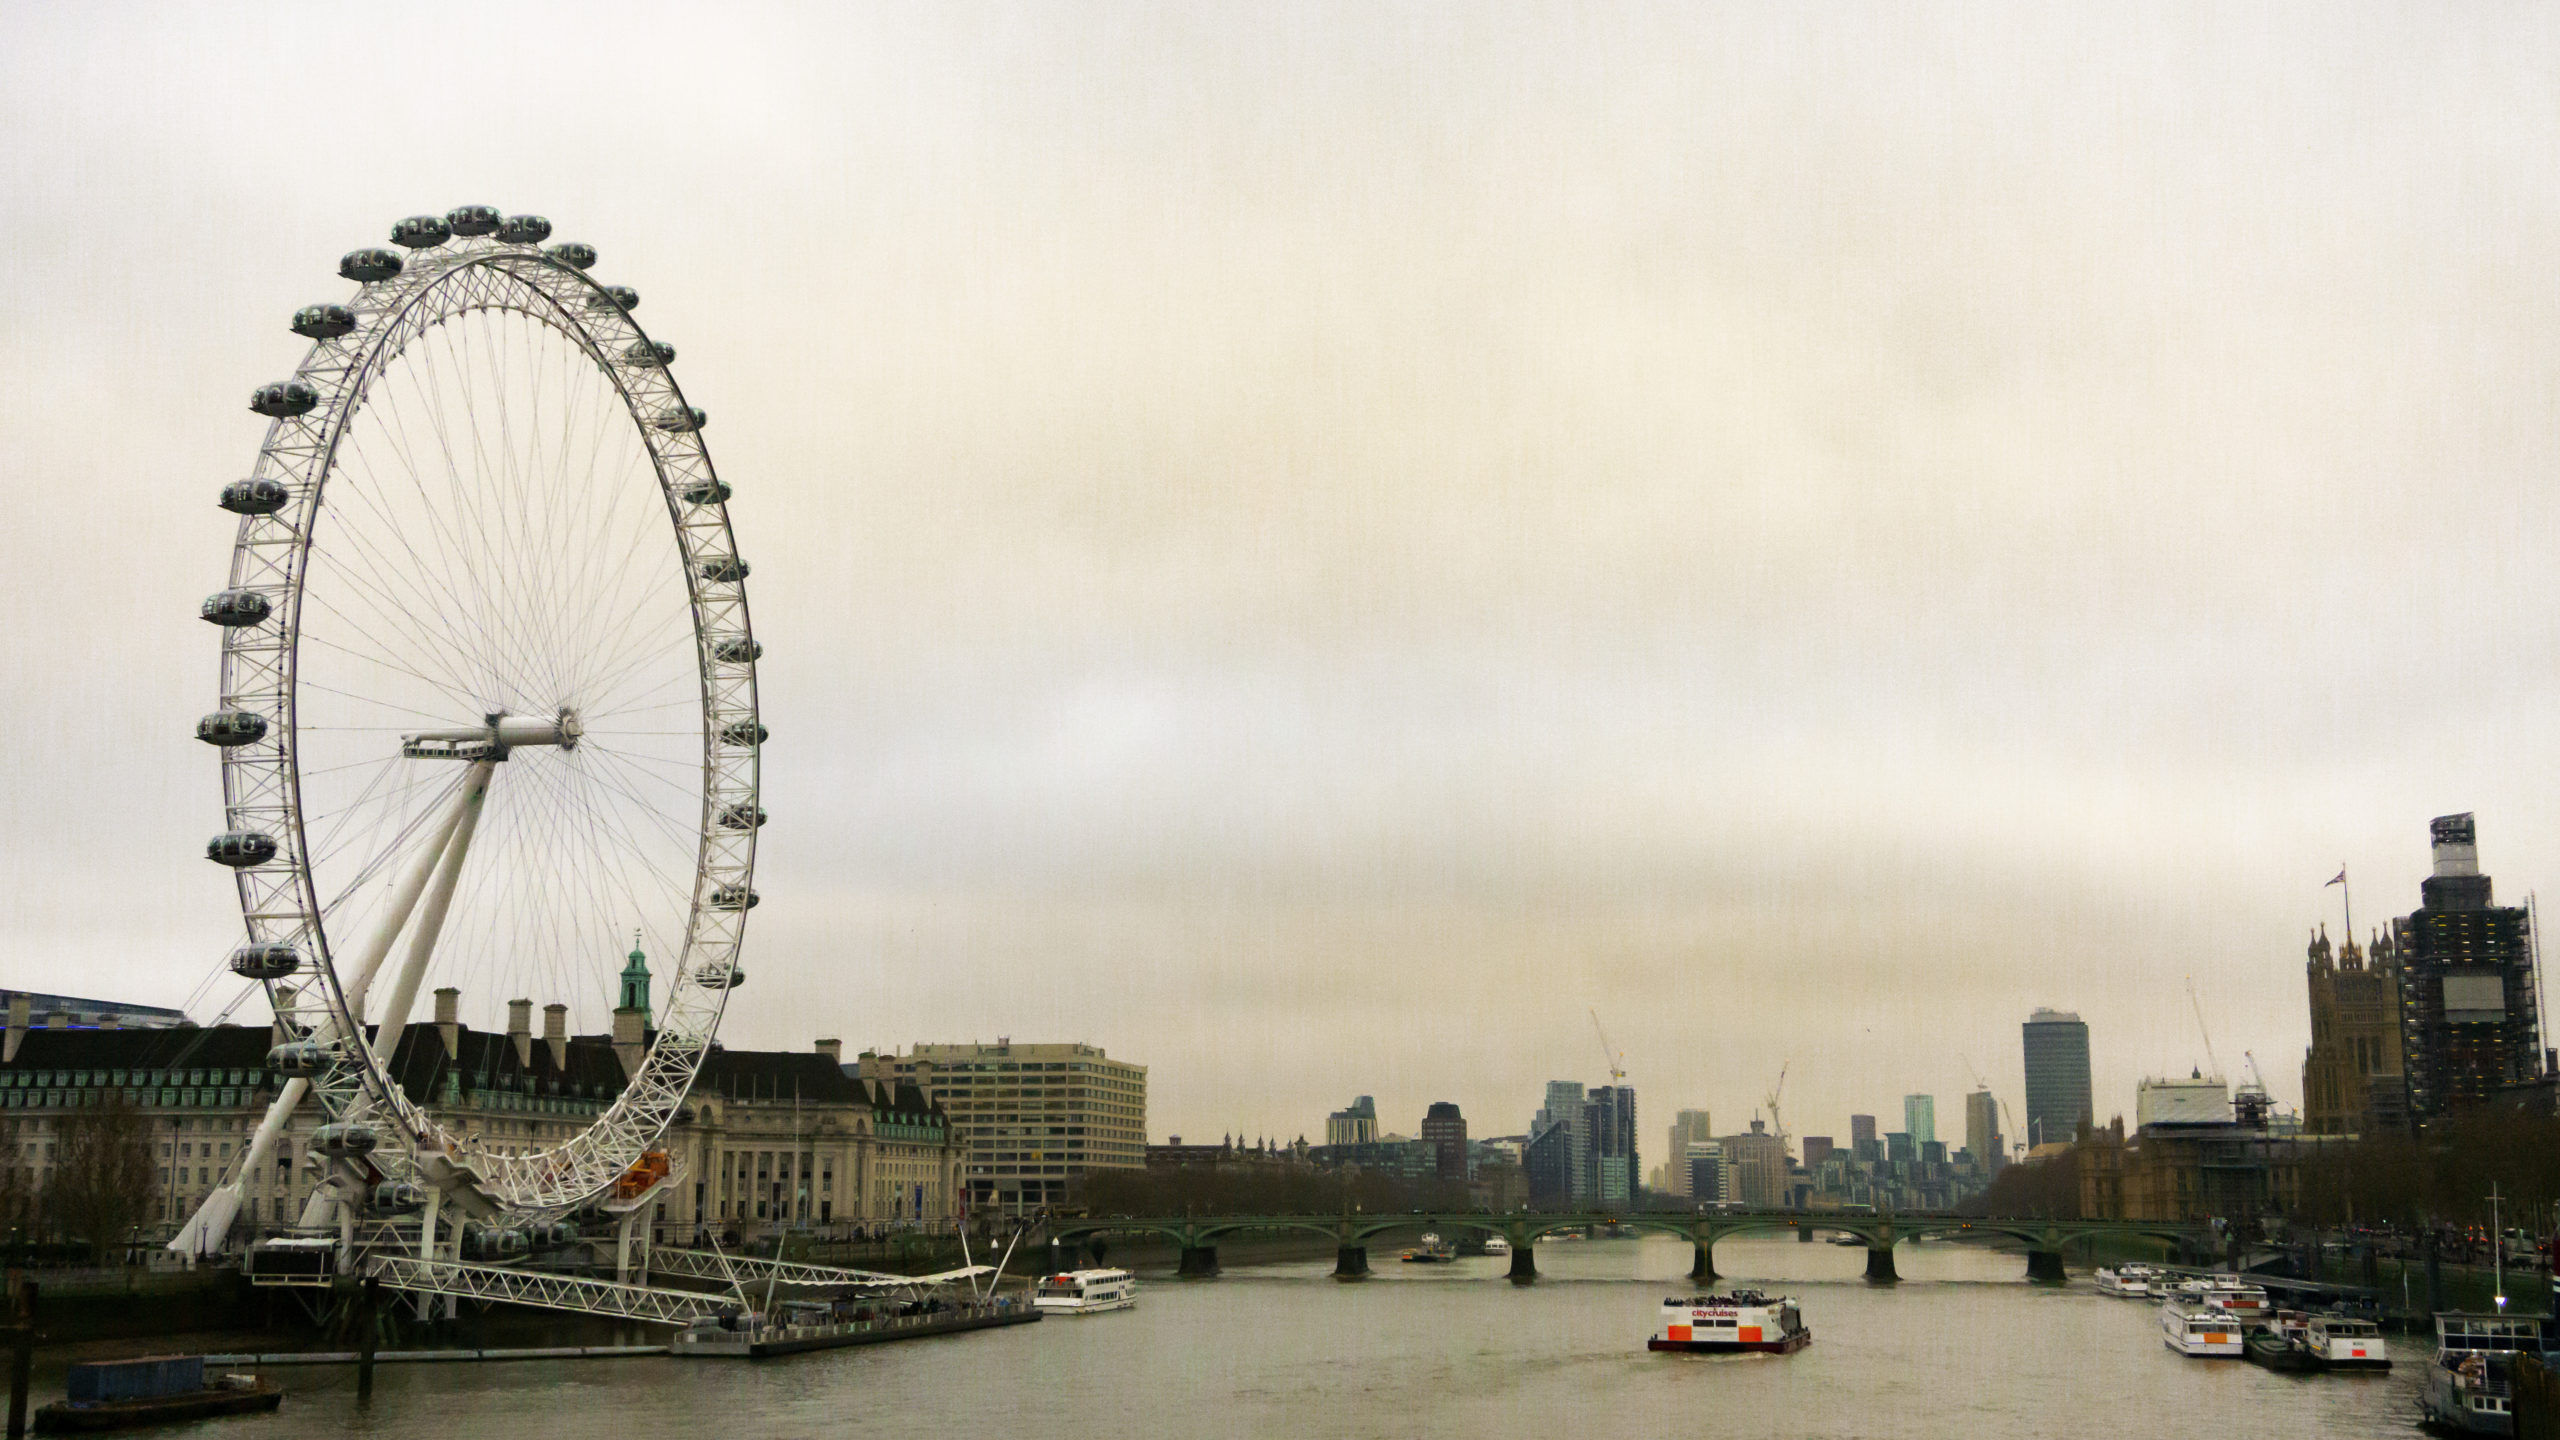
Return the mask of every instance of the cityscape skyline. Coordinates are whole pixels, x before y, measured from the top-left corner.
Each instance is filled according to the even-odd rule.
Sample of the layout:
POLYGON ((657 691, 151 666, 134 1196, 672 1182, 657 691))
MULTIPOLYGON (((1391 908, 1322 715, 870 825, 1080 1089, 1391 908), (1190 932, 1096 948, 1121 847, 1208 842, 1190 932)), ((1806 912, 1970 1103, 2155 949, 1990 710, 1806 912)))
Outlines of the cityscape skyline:
MULTIPOLYGON (((2238 14, 2172 27, 2112 13, 2023 28, 1997 9, 1897 16, 1702 13, 1551 27, 1509 12, 1300 23, 1256 12, 1114 49, 1076 12, 1031 12, 996 35, 961 15, 811 15, 782 34, 750 17, 588 29, 536 14, 466 82, 490 103, 456 113, 451 59, 402 42, 390 16, 346 16, 279 51, 210 11, 119 17, 20 6, 0 52, 13 282, 1 296, 18 471, 76 498, 12 576, 28 624, 0 642, 14 686, 2 850, 26 900, 0 940, 0 982, 223 1012, 238 906, 202 848, 221 811, 208 753, 189 735, 214 678, 197 604, 222 581, 231 533, 210 501, 256 447, 246 396, 301 353, 284 322, 396 218, 476 202, 543 211, 638 289, 714 421, 766 650, 769 809, 731 1041, 780 1048, 820 1018, 855 1048, 1035 1035, 1149 1063, 1161 1133, 1299 1129, 1362 1091, 1399 1116, 1439 1099, 1496 1115, 1554 1075, 1606 1076, 1579 1016, 1596 1008, 1643 1095, 1745 1115, 1789 1061, 1789 1112, 1891 1114, 1903 1093, 2021 1095, 2013 1027, 2039 1004, 2088 1020, 2099 1117, 2130 1109, 2134 1082, 2206 1062, 2184 986, 2193 975, 2226 1070, 2254 1051, 2280 1102, 2300 1105, 2300 945, 2344 898, 2319 888, 2345 862, 2359 910, 2411 907, 2428 816, 2477 812, 2511 901, 2560 871, 2560 816, 2524 806, 2558 753, 2550 649, 2560 278, 2528 263, 2557 229, 2545 19, 2395 15, 2286 31, 2238 14), (370 76, 383 106, 365 127, 313 126, 296 96, 333 66, 370 76), (698 104, 634 120, 626 86, 683 52, 698 104), (2369 676, 2480 676, 2457 706, 2376 704, 2369 676), (631 69, 546 63, 602 45, 631 69), (705 176, 680 203, 649 176, 705 176)), ((603 1025, 620 957, 604 955, 564 1002, 583 1031, 603 1025)), ((490 1027, 513 996, 464 972, 464 1015, 490 1027)))

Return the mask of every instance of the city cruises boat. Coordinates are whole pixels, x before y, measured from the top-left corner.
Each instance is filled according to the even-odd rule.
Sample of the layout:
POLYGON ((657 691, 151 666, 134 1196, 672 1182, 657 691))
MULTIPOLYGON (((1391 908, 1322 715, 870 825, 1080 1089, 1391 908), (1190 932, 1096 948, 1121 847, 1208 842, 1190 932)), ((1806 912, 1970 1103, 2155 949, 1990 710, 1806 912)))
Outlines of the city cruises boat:
POLYGON ((2309 1315, 2292 1311, 2279 1311, 2266 1329, 2250 1332, 2245 1339, 2245 1358, 2268 1369, 2297 1372, 2384 1371, 2392 1367, 2378 1325, 2369 1320, 2335 1315, 2309 1315))
POLYGON ((1445 1242, 1435 1233, 1425 1233, 1418 1248, 1404 1250, 1401 1257, 1402 1261, 1409 1264, 1430 1264, 1453 1263, 1458 1258, 1455 1246, 1445 1242))
POLYGON ((2233 1314, 2219 1307, 2179 1297, 2162 1304, 2160 1322, 2167 1347, 2185 1356, 2204 1358, 2235 1358, 2243 1355, 2245 1327, 2233 1314))
POLYGON ((2155 1292, 2189 1304, 2215 1306, 2227 1311, 2247 1325, 2263 1325, 2274 1315, 2267 1292, 2234 1274, 2215 1274, 2171 1282, 2165 1290, 2159 1289, 2159 1282, 2154 1282, 2155 1292))
POLYGON ((2428 1373, 2420 1398, 2425 1418, 2431 1424, 2466 1434, 2514 1435, 2516 1426, 2512 1405, 2512 1368, 2518 1355, 2545 1353, 2545 1321, 2543 1317, 2448 1312, 2437 1314, 2438 1354, 2428 1373))
POLYGON ((1032 1304, 1043 1313, 1059 1315, 1084 1315, 1134 1307, 1138 1284, 1131 1272, 1124 1269, 1087 1269, 1042 1276, 1037 1283, 1032 1304))
POLYGON ((1757 1353, 1790 1354, 1810 1343, 1811 1334, 1793 1297, 1769 1296, 1756 1290, 1736 1290, 1728 1294, 1670 1298, 1663 1302, 1663 1330, 1648 1341, 1648 1350, 1699 1353, 1757 1353))
POLYGON ((1034 1322, 1043 1318, 1043 1311, 1014 1297, 892 1299, 860 1295, 834 1301, 786 1302, 771 1313, 737 1311, 694 1322, 674 1336, 666 1353, 676 1358, 756 1358, 885 1342, 1034 1322))
POLYGON ((2100 1268, 2095 1272, 2094 1281, 2101 1292, 2121 1297, 2147 1298, 2155 1293, 2155 1284, 2166 1277, 2149 1265, 2134 1263, 2112 1268, 2100 1268))

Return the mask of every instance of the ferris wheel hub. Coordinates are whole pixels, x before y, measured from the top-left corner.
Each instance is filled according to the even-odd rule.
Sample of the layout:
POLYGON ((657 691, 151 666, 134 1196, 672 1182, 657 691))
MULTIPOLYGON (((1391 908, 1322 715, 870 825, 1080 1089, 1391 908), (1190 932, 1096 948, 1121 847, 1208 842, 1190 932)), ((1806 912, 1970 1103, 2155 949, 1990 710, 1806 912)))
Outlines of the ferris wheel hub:
POLYGON ((403 736, 401 754, 407 758, 469 760, 502 760, 515 748, 548 746, 574 751, 585 731, 576 710, 565 706, 551 718, 494 714, 481 726, 412 732, 403 736))

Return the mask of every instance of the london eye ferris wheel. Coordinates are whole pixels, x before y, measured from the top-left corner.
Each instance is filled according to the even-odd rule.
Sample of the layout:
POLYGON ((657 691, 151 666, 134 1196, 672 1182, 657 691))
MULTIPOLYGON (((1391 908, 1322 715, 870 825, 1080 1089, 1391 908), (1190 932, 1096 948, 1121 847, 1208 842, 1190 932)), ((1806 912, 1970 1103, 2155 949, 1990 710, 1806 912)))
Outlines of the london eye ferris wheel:
MULTIPOLYGON (((558 1216, 607 1190, 657 1139, 683 1099, 737 985, 762 810, 755 640, 727 503, 702 437, 707 418, 675 382, 673 349, 639 326, 635 291, 593 279, 594 248, 554 242, 543 218, 469 206, 399 221, 390 247, 353 250, 338 267, 354 293, 296 310, 290 328, 311 344, 293 375, 256 389, 250 408, 270 421, 254 467, 219 495, 239 522, 228 583, 201 611, 222 633, 221 699, 196 732, 219 752, 227 823, 207 854, 234 870, 247 935, 229 967, 265 988, 282 1036, 269 1062, 291 1078, 253 1146, 261 1156, 296 1103, 316 1099, 325 1121, 312 1138, 339 1178, 332 1202, 361 1207, 359 1174, 408 1178, 514 1217, 558 1216), (389 1061, 423 987, 450 984, 480 1006, 544 996, 601 1019, 633 935, 660 964, 653 1044, 589 1126, 558 1144, 503 1146, 439 1115, 439 1096, 407 1094, 389 1061)), ((200 1212, 180 1246, 218 1245, 232 1216, 200 1212)))

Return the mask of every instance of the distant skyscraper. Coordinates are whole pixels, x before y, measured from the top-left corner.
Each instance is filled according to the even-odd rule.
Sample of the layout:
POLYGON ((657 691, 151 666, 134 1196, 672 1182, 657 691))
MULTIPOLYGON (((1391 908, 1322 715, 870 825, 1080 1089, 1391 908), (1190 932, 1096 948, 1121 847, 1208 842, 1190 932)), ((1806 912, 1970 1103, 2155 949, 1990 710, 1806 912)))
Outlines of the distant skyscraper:
POLYGON ((1804 1136, 1801 1141, 1803 1165, 1808 1172, 1815 1172, 1834 1152, 1834 1143, 1831 1136, 1804 1136))
POLYGON ((1707 1110, 1685 1109, 1679 1111, 1670 1129, 1666 1156, 1672 1193, 1683 1198, 1713 1198, 1695 1196, 1689 1186, 1689 1167, 1686 1163, 1690 1144, 1713 1139, 1710 1115, 1707 1110))
MULTIPOLYGON (((1592 1199, 1592 1169, 1584 1087, 1580 1082, 1551 1081, 1546 1085, 1545 1103, 1531 1123, 1531 1149, 1540 1151, 1541 1163, 1552 1165, 1561 1192, 1545 1203, 1589 1203, 1592 1199)), ((1529 1175, 1534 1199, 1540 1175, 1534 1167, 1529 1175)))
POLYGON ((1967 1094, 1965 1107, 1966 1145, 1981 1173, 1987 1176, 1996 1173, 2006 1162, 2004 1140, 2000 1132, 1998 1105, 1993 1093, 1984 1088, 1967 1094))
POLYGON ((2093 1118, 2087 1027, 2076 1013, 2039 1008, 2023 1026, 2027 1143, 2031 1146, 2074 1140, 2080 1124, 2093 1118))
POLYGON ((1436 1178, 1443 1181, 1465 1182, 1469 1177, 1467 1158, 1467 1128, 1458 1106, 1452 1102, 1434 1102, 1429 1107, 1421 1124, 1420 1139, 1434 1148, 1436 1178))
POLYGON ((1905 1130, 1911 1134, 1916 1144, 1925 1144, 1936 1140, 1934 1121, 1934 1097, 1926 1094, 1911 1094, 1904 1097, 1905 1130))
POLYGON ((1377 1140, 1377 1114, 1373 1096, 1362 1095, 1347 1109, 1333 1112, 1327 1117, 1327 1145, 1366 1144, 1377 1140))
POLYGON ((1851 1148, 1853 1157, 1869 1164, 1880 1162, 1884 1158, 1879 1142, 1876 1118, 1871 1115, 1851 1115, 1850 1120, 1851 1148))
POLYGON ((2409 1111, 2420 1120, 2483 1102, 2498 1087, 2535 1078, 2543 1071, 2528 911, 2494 906, 2490 877, 2479 872, 2474 817, 2467 812, 2431 821, 2432 875, 2421 884, 2422 907, 2393 923, 2399 963, 2399 1009, 2409 1111))
POLYGON ((1591 1165, 1589 1199, 1606 1209, 1626 1206, 1633 1200, 1639 1180, 1636 1137, 1636 1094, 1631 1086, 1601 1086, 1588 1091, 1585 1104, 1586 1125, 1591 1165))

